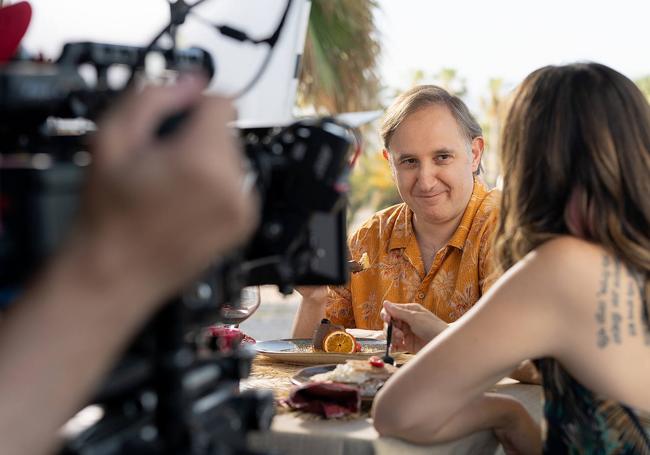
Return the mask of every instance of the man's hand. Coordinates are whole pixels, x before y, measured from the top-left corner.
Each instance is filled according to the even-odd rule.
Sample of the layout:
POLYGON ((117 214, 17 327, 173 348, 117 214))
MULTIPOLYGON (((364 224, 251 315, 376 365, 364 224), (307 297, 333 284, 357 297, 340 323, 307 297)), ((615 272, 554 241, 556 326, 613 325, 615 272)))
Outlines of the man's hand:
POLYGON ((541 375, 531 360, 526 360, 521 362, 519 366, 509 374, 510 378, 517 380, 522 383, 531 384, 541 385, 542 381, 541 375))
POLYGON ((416 353, 421 349, 431 340, 449 326, 439 318, 419 304, 414 303, 396 304, 388 301, 384 301, 384 307, 381 312, 381 316, 386 325, 393 320, 392 346, 395 351, 404 350, 411 353, 416 353))
POLYGON ((499 424, 493 428, 494 433, 501 444, 506 455, 528 454, 538 454, 542 452, 542 439, 540 427, 521 404, 513 400, 513 404, 508 411, 503 415, 499 424))

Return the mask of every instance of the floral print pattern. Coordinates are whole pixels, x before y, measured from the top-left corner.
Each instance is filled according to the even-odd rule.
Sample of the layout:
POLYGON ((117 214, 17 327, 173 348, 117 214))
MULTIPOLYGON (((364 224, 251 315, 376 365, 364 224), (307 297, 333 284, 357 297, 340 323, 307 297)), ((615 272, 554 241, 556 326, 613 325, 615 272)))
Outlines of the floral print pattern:
POLYGON ((411 222, 413 213, 405 203, 393 206, 377 213, 352 235, 349 240, 350 254, 358 262, 366 252, 371 267, 353 274, 349 285, 329 288, 326 316, 334 322, 345 326, 377 330, 382 328, 382 322, 379 316, 384 299, 399 303, 418 302, 448 323, 457 320, 475 303, 494 281, 492 249, 492 236, 497 227, 499 198, 498 190, 489 190, 480 180, 475 179, 472 195, 458 227, 446 246, 437 252, 430 270, 426 274, 411 222))

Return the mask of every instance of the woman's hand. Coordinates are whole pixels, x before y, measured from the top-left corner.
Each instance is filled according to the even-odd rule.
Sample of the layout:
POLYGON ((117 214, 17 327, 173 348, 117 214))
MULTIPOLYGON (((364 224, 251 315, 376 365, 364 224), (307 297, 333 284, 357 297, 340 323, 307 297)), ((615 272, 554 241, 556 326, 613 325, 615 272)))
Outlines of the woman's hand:
POLYGON ((446 323, 419 304, 414 303, 396 304, 388 301, 384 301, 384 307, 380 314, 383 320, 387 325, 392 319, 393 323, 392 346, 395 351, 404 350, 411 353, 416 353, 438 334, 448 327, 446 323))

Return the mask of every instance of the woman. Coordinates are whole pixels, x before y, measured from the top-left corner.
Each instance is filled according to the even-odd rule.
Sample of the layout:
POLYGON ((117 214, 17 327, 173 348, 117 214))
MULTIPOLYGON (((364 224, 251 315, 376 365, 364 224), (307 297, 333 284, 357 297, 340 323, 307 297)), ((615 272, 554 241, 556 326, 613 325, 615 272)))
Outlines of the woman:
POLYGON ((518 89, 504 127, 502 162, 505 177, 497 249, 504 275, 467 315, 429 343, 435 330, 431 330, 419 320, 422 313, 409 306, 385 304, 383 319, 394 321, 398 342, 417 348, 425 345, 416 358, 397 373, 378 395, 372 415, 379 433, 425 443, 454 439, 479 430, 492 429, 509 452, 528 453, 546 452, 650 453, 649 433, 643 430, 650 408, 650 325, 648 319, 650 295, 650 106, 633 82, 607 66, 591 63, 545 67, 530 74, 518 89), (536 363, 543 377, 547 427, 545 437, 520 403, 508 397, 484 393, 523 359, 539 359, 536 363))

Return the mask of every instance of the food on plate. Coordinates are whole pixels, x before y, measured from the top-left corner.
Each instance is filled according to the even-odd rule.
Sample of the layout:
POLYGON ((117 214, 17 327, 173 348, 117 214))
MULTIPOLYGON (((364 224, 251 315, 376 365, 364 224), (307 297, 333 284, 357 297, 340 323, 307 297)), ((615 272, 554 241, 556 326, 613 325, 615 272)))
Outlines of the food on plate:
POLYGON ((322 346, 324 351, 328 353, 343 353, 350 354, 356 352, 356 340, 352 335, 344 331, 338 330, 330 333, 324 338, 322 346))
POLYGON ((313 344, 314 350, 319 351, 323 351, 323 342, 326 336, 333 332, 338 331, 345 331, 344 327, 340 325, 334 324, 328 319, 324 318, 317 327, 314 332, 313 339, 313 344))
POLYGON ((336 382, 355 385, 360 388, 361 395, 367 397, 374 396, 376 393, 397 369, 394 365, 385 364, 377 355, 365 360, 347 360, 346 363, 337 365, 332 371, 314 375, 309 379, 314 382, 336 382))
POLYGON ((356 340, 354 336, 346 332, 344 327, 333 323, 328 318, 323 318, 314 333, 313 340, 313 347, 315 351, 324 351, 328 353, 342 353, 349 354, 362 351, 362 345, 356 340))

